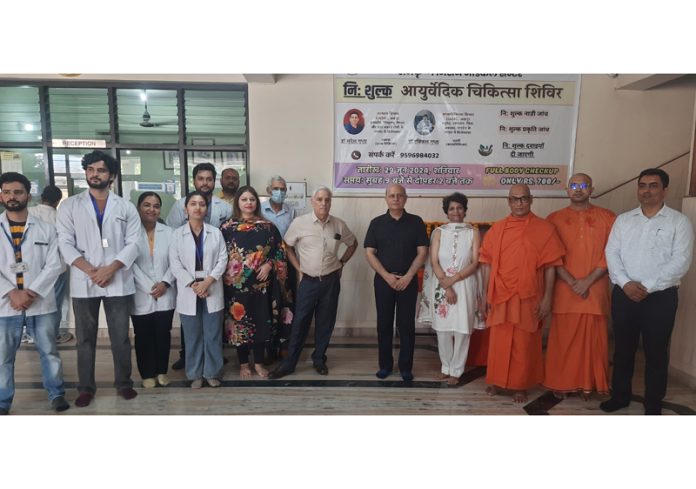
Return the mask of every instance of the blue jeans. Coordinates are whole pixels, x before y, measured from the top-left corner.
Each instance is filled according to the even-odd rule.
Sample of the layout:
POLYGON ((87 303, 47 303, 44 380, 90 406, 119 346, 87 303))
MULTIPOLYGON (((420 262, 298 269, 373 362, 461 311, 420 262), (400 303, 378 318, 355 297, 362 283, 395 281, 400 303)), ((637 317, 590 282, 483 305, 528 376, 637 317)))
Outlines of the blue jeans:
POLYGON ((196 316, 180 314, 180 318, 186 341, 185 357, 186 373, 188 379, 193 380, 203 377, 207 379, 216 378, 222 369, 223 365, 222 330, 223 309, 210 314, 207 309, 207 300, 197 300, 196 316))
POLYGON ((55 317, 54 313, 45 314, 28 317, 23 313, 19 315, 7 317, 0 317, 0 408, 9 409, 12 403, 15 391, 14 372, 16 353, 20 346, 23 326, 26 323, 27 332, 34 338, 36 348, 39 353, 44 388, 48 391, 48 397, 50 401, 65 394, 64 387, 62 363, 56 347, 54 323, 55 317))

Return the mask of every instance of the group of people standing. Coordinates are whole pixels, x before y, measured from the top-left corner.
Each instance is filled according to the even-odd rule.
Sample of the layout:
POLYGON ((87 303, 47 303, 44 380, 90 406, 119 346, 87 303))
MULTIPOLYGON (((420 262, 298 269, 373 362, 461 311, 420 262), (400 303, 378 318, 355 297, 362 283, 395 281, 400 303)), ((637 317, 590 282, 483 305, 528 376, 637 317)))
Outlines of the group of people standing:
MULTIPOLYGON (((97 150, 81 159, 89 190, 68 199, 60 206, 55 227, 27 213, 31 183, 21 174, 9 172, 0 176, 0 189, 5 210, 0 220, 7 241, 0 249, 3 266, 0 270, 0 414, 8 414, 14 395, 14 363, 24 325, 35 340, 52 409, 66 411, 62 364, 55 345, 58 326, 55 284, 68 265, 77 339, 78 407, 88 406, 96 395, 95 362, 99 309, 103 302, 114 365, 114 385, 122 399, 134 399, 128 319, 133 319, 137 366, 145 388, 168 385, 170 338, 174 311, 180 313, 182 353, 172 368, 184 368, 192 389, 220 386, 224 362, 223 343, 236 347, 241 377, 282 378, 295 370, 313 318, 315 325, 313 365, 319 375, 328 375, 327 350, 336 320, 342 270, 357 250, 358 241, 344 221, 330 214, 332 193, 328 187, 317 187, 311 198, 312 212, 298 217, 284 202, 288 186, 281 176, 272 177, 266 190, 272 197, 262 204, 253 186, 239 186, 239 174, 231 167, 222 172, 222 194, 213 195, 217 173, 212 163, 201 163, 192 170, 195 190, 175 203, 164 224, 160 216, 162 201, 157 192, 142 192, 136 206, 109 190, 120 169, 117 159, 97 150), (265 369, 280 356, 282 360, 273 371, 265 369)), ((659 414, 666 387, 669 341, 677 303, 676 287, 690 265, 694 235, 687 217, 663 205, 669 178, 661 169, 642 172, 637 186, 641 207, 620 216, 589 204, 593 181, 585 174, 574 175, 568 183, 569 206, 543 220, 531 212, 533 197, 525 185, 512 186, 508 198, 511 215, 494 224, 482 240, 478 230, 464 222, 469 200, 459 192, 442 199, 448 222, 427 236, 423 219, 406 211, 407 193, 402 185, 389 185, 384 195, 388 210, 371 221, 364 240, 365 258, 373 270, 379 353, 378 379, 385 379, 393 373, 393 324, 399 333, 398 371, 403 381, 412 381, 419 270, 426 264, 418 319, 430 323, 437 334, 441 369, 435 378, 455 385, 463 374, 472 330, 490 327, 487 379, 489 395, 511 389, 515 402, 525 402, 528 388, 541 383, 561 398, 569 392, 609 392, 607 325, 610 304, 608 278, 614 283, 611 304, 616 342, 611 398, 600 405, 608 413, 629 405, 634 356, 641 334, 646 355, 646 414, 659 414), (545 363, 542 354, 542 327, 549 314, 552 318, 545 363)))

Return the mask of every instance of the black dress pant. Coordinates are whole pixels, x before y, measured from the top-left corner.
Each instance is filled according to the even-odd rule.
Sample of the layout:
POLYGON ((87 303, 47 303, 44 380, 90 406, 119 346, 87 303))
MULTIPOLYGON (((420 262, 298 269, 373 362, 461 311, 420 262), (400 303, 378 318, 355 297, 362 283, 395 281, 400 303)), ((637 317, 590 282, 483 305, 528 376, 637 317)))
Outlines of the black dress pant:
POLYGON ((281 364, 279 368, 288 371, 294 371, 308 334, 312 319, 314 315, 315 333, 315 349, 311 355, 314 365, 323 365, 326 361, 326 353, 336 321, 338 301, 340 290, 340 277, 337 271, 319 280, 305 275, 298 286, 295 311, 291 328, 288 352, 288 356, 281 364))
POLYGON ((395 312, 396 312, 396 326, 400 341, 398 365, 400 372, 411 372, 412 370, 415 341, 415 315, 418 290, 418 279, 414 277, 408 287, 402 291, 395 291, 376 273, 374 280, 374 285, 377 314, 377 324, 379 355, 379 368, 391 370, 393 366, 392 342, 395 312))
POLYGON ((649 294, 642 302, 635 302, 629 299, 620 287, 614 286, 612 293, 612 313, 615 344, 612 380, 612 397, 622 402, 629 403, 632 395, 632 379, 634 371, 634 362, 640 336, 641 336, 645 355, 645 412, 659 412, 666 391, 668 372, 670 339, 674 324, 678 301, 678 294, 676 286, 671 288, 649 294))
POLYGON ((142 379, 153 378, 160 374, 166 374, 168 369, 172 323, 174 310, 160 311, 145 315, 135 315, 131 316, 134 328, 135 337, 134 342, 138 370, 142 379))

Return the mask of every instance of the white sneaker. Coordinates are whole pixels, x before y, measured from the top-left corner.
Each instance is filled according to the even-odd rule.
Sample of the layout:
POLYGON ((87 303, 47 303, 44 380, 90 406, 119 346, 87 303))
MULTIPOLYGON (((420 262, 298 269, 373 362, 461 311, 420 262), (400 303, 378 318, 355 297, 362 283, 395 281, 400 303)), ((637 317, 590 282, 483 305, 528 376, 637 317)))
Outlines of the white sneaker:
POLYGON ((34 340, 30 335, 25 332, 22 334, 21 343, 31 344, 34 344, 34 340))
POLYGON ((56 339, 56 343, 61 344, 61 343, 65 343, 71 341, 74 337, 72 333, 68 332, 61 332, 57 335, 56 339))

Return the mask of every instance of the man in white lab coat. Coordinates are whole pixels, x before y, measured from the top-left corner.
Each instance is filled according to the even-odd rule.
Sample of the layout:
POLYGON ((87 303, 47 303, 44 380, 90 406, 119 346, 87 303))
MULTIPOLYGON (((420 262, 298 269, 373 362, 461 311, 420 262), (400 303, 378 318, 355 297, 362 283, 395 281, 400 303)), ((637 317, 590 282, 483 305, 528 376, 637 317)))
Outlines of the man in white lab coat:
POLYGON ((95 372, 95 357, 100 303, 104 305, 115 371, 115 386, 120 396, 128 401, 137 395, 131 379, 131 347, 129 337, 129 308, 135 289, 133 274, 131 267, 138 255, 138 244, 142 231, 139 216, 133 204, 108 189, 119 173, 119 162, 110 155, 100 151, 95 151, 83 157, 82 164, 89 187, 88 191, 69 198, 58 209, 57 225, 60 250, 67 264, 71 266, 70 287, 76 325, 79 395, 75 403, 79 407, 87 407, 96 393, 95 372))
POLYGON ((64 266, 58 251, 55 227, 28 214, 27 205, 30 199, 30 181, 24 176, 15 172, 7 172, 0 177, 1 199, 6 209, 0 216, 0 227, 4 236, 0 236, 0 414, 9 414, 15 391, 14 372, 16 352, 20 348, 23 325, 34 339, 40 358, 43 383, 53 410, 61 412, 70 408, 65 399, 62 363, 57 351, 54 325, 56 309, 54 285, 64 266))

